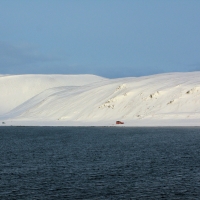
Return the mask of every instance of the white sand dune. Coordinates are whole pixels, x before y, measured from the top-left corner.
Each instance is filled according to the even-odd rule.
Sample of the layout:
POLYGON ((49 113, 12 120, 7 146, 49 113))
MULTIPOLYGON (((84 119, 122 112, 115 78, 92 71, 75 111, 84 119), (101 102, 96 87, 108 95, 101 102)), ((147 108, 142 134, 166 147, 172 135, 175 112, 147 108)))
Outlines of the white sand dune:
POLYGON ((32 75, 10 76, 0 77, 1 97, 4 96, 0 100, 3 111, 15 108, 9 112, 1 116, 1 120, 5 120, 7 124, 19 125, 104 125, 108 126, 114 124, 116 120, 124 121, 126 126, 178 126, 189 125, 196 126, 200 126, 200 72, 192 72, 190 73, 175 73, 163 74, 141 77, 114 79, 105 79, 97 76, 81 75, 74 76, 56 75, 32 75))

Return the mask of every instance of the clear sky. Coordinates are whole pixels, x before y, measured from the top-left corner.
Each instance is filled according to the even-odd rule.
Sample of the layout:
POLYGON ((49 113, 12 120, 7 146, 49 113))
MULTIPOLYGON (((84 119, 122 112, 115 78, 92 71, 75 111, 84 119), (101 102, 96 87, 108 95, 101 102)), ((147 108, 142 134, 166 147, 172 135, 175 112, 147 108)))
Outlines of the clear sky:
POLYGON ((31 1, 23 0, 2 0, 0 3, 0 74, 12 74, 37 73, 47 74, 51 73, 62 74, 94 74, 112 78, 116 77, 137 76, 159 73, 181 71, 193 71, 200 70, 200 0, 35 0, 31 1))

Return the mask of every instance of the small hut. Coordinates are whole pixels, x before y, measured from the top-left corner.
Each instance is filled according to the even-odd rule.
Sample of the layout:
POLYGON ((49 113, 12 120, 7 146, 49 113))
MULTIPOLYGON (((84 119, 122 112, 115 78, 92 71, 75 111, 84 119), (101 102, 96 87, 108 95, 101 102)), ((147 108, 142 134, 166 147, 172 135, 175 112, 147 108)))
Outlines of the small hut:
POLYGON ((116 124, 124 124, 124 122, 118 121, 116 121, 116 124))

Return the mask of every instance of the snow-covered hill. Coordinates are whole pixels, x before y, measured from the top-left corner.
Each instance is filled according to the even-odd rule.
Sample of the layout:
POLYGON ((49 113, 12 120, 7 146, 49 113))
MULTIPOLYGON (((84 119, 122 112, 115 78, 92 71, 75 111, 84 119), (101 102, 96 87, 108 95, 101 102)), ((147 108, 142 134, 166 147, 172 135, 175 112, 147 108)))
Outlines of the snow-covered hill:
POLYGON ((11 76, 12 84, 7 79, 4 83, 1 79, 5 78, 9 79, 9 77, 0 77, 0 88, 4 84, 1 90, 1 96, 8 91, 2 102, 7 108, 14 107, 13 105, 17 105, 14 109, 1 117, 2 120, 19 121, 40 121, 40 125, 44 121, 51 121, 54 125, 59 124, 65 125, 80 124, 84 122, 91 125, 94 124, 109 125, 113 124, 117 120, 124 121, 127 125, 142 124, 144 122, 150 126, 152 121, 157 125, 162 125, 164 121, 168 121, 168 125, 172 125, 175 120, 177 126, 179 122, 196 122, 189 124, 196 125, 200 124, 200 72, 194 72, 190 73, 179 73, 161 74, 149 76, 133 78, 110 79, 105 79, 95 76, 88 76, 78 75, 75 77, 71 76, 53 75, 49 76, 45 75, 30 75, 14 77, 11 76), (13 101, 19 102, 14 104, 8 97, 12 97, 13 101), (20 92, 22 85, 24 89, 20 92), (32 86, 35 86, 32 92, 32 86))
POLYGON ((63 86, 79 86, 83 85, 90 84, 97 81, 105 80, 104 78, 93 75, 0 75, 0 114, 3 114, 7 112, 38 94, 44 91, 44 90, 56 87, 63 86))

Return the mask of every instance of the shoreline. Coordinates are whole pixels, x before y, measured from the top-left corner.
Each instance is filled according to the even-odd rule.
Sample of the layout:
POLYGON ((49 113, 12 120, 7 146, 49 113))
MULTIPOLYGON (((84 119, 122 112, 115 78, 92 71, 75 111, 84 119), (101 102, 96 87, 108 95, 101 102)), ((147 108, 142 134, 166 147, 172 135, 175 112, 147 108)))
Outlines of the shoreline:
POLYGON ((5 127, 8 126, 16 126, 14 127, 21 126, 28 126, 49 127, 200 127, 200 119, 190 119, 192 120, 186 119, 179 119, 173 120, 175 119, 161 120, 154 120, 146 119, 144 120, 121 120, 125 123, 123 124, 116 124, 116 120, 102 121, 64 121, 44 120, 1 120, 0 125, 5 127))

